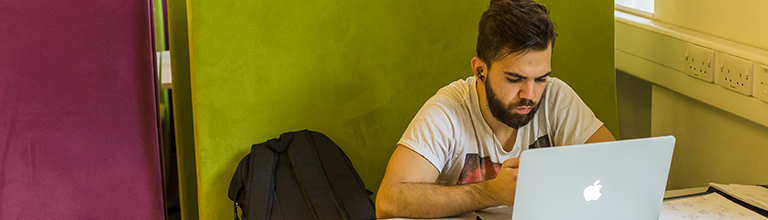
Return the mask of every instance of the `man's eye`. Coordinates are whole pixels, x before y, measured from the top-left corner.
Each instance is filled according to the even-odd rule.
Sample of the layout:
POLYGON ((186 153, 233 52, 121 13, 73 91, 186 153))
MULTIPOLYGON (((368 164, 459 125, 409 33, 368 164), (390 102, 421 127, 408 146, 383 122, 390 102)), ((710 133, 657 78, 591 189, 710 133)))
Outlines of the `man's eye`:
POLYGON ((548 77, 544 77, 542 78, 537 78, 536 81, 539 82, 546 82, 547 78, 548 77))
POLYGON ((515 79, 507 78, 509 82, 513 83, 517 83, 521 81, 523 79, 519 78, 515 79))

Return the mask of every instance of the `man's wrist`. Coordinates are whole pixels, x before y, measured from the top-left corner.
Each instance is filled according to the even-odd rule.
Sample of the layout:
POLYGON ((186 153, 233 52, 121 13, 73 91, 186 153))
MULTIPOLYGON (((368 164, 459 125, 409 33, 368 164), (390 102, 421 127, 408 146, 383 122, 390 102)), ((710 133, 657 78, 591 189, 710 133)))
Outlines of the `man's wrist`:
POLYGON ((483 202, 481 203, 487 204, 487 207, 492 207, 501 205, 501 199, 498 198, 500 193, 497 192, 497 187, 496 187, 493 179, 479 182, 475 183, 478 188, 478 200, 483 202))

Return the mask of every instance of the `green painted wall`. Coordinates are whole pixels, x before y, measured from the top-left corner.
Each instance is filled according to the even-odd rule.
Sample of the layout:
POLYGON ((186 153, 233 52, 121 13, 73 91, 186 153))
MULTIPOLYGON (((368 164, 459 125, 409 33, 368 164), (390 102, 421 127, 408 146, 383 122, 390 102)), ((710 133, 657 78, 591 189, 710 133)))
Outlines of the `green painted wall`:
POLYGON ((552 75, 561 79, 568 83, 579 95, 618 140, 619 139, 615 79, 614 52, 614 0, 569 1, 547 0, 539 0, 551 9, 551 17, 556 24, 559 37, 557 38, 552 61, 553 71, 552 75))
MULTIPOLYGON (((186 97, 192 108, 182 114, 176 114, 176 129, 192 129, 192 137, 181 137, 179 153, 195 151, 195 162, 181 162, 196 168, 197 207, 200 219, 219 219, 232 216, 232 202, 227 199, 227 188, 237 163, 248 152, 251 145, 276 137, 282 132, 303 129, 320 130, 341 146, 351 159, 369 189, 377 189, 390 155, 403 131, 423 103, 441 87, 453 81, 472 75, 469 61, 474 56, 478 19, 488 5, 488 1, 378 1, 326 0, 296 3, 283 1, 227 2, 187 0, 185 17, 171 14, 171 49, 174 68, 180 68, 174 51, 186 42, 189 52, 188 74, 177 82, 177 69, 173 69, 175 111, 186 97), (174 22, 187 24, 188 29, 174 29, 174 22), (189 91, 189 96, 177 93, 181 90, 189 91), (178 120, 191 121, 187 126, 178 120)), ((614 85, 612 1, 600 0, 574 3, 544 2, 551 7, 560 33, 555 51, 553 68, 556 76, 568 81, 612 131, 617 128, 614 85)), ((171 11, 178 10, 184 2, 174 1, 170 3, 171 11)), ((188 177, 180 177, 183 181, 190 181, 188 177)))
POLYGON ((155 40, 156 48, 157 52, 167 50, 165 41, 164 36, 165 31, 164 28, 163 15, 162 4, 162 0, 153 0, 153 13, 155 36, 155 40))
POLYGON ((199 219, 198 198, 198 181, 196 156, 195 151, 193 124, 192 103, 190 76, 189 48, 186 4, 185 0, 168 0, 169 41, 167 45, 169 46, 171 58, 172 84, 173 118, 175 135, 176 139, 177 161, 179 184, 179 195, 182 219, 199 219))

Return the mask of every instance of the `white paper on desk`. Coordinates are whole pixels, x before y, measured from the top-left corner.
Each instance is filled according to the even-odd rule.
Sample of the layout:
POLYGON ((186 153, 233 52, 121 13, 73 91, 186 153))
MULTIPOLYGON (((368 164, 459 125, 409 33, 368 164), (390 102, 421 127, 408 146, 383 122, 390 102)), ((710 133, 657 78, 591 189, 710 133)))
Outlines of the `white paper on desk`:
POLYGON ((742 201, 762 209, 768 211, 768 188, 760 186, 752 185, 728 184, 729 185, 710 183, 710 187, 711 186, 732 196, 742 201))
POLYGON ((716 193, 711 193, 706 195, 670 200, 663 202, 659 220, 746 220, 763 220, 768 219, 758 214, 735 203, 716 193))

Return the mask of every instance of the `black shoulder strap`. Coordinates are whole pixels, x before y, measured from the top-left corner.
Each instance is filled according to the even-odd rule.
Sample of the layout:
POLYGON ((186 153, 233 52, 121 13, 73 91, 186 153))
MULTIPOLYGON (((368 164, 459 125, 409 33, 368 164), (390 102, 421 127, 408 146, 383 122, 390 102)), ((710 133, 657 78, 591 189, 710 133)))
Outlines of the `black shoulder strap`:
POLYGON ((375 219, 375 214, 374 203, 369 199, 370 191, 366 190, 363 182, 355 170, 352 163, 340 147, 324 134, 318 132, 310 131, 311 136, 326 175, 337 199, 341 203, 342 211, 351 219, 375 219))
POLYGON ((348 219, 341 207, 330 186, 323 170, 315 148, 314 143, 308 130, 293 132, 293 141, 290 147, 287 151, 297 179, 307 202, 311 207, 315 214, 316 219, 348 219))
POLYGON ((277 161, 277 154, 283 150, 291 142, 290 138, 283 139, 281 135, 281 140, 272 139, 264 143, 253 145, 251 150, 250 161, 249 186, 255 187, 245 187, 245 192, 251 201, 248 205, 248 215, 257 218, 262 218, 266 220, 270 219, 274 196, 275 186, 275 172, 277 161))

